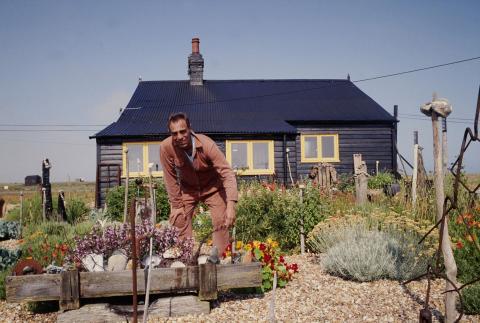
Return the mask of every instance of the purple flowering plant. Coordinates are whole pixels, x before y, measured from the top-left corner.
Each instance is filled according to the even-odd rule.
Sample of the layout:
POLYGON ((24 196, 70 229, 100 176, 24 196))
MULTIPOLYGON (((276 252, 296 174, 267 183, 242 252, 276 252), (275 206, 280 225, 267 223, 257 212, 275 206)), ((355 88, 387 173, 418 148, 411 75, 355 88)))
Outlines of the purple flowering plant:
MULTIPOLYGON (((81 267, 81 259, 90 254, 102 254, 104 259, 108 259, 116 250, 122 250, 130 260, 132 253, 132 245, 130 237, 130 224, 122 223, 124 224, 107 226, 102 230, 101 226, 95 225, 90 233, 84 236, 75 238, 75 247, 72 248, 67 258, 70 262, 75 263, 77 267, 81 267)), ((153 253, 161 256, 168 248, 177 247, 180 251, 181 255, 178 260, 187 263, 191 260, 193 247, 194 243, 193 239, 180 240, 178 230, 174 227, 161 227, 152 225, 149 220, 145 220, 141 223, 135 225, 135 235, 139 242, 139 253, 138 257, 141 259, 149 254, 149 245, 150 237, 153 237, 153 253)))

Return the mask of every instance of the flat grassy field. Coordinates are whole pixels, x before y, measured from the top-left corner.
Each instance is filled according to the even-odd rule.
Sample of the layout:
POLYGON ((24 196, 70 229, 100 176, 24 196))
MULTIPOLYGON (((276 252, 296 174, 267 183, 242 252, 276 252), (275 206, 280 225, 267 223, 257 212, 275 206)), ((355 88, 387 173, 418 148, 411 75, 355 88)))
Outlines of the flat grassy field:
MULTIPOLYGON (((63 190, 67 199, 74 197, 81 199, 88 205, 94 204, 95 196, 95 182, 60 182, 58 183, 52 183, 52 196, 57 196, 59 191, 63 190)), ((18 204, 20 201, 20 192, 24 192, 24 199, 28 199, 36 194, 41 195, 41 186, 27 186, 17 183, 0 183, 0 197, 10 204, 18 204), (4 188, 8 186, 8 190, 4 188)))

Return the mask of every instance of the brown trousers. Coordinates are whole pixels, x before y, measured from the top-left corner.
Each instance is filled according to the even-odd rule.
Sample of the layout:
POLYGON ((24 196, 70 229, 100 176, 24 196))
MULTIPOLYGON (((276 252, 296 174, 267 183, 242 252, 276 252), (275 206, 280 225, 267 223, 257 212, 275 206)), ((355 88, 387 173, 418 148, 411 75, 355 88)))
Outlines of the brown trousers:
POLYGON ((220 256, 225 250, 230 240, 228 228, 221 228, 225 221, 226 211, 226 196, 225 191, 221 190, 205 196, 195 197, 187 195, 183 195, 182 198, 184 206, 185 218, 179 216, 175 218, 170 218, 170 224, 179 229, 181 239, 192 237, 192 220, 195 215, 195 209, 199 202, 203 202, 208 206, 212 220, 213 232, 213 243, 218 249, 220 256))

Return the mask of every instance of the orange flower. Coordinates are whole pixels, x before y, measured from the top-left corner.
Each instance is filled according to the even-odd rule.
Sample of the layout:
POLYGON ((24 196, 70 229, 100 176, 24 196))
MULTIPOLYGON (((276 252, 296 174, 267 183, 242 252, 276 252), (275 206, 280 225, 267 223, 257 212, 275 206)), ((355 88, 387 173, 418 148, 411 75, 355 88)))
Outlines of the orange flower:
POLYGON ((470 242, 474 242, 473 241, 477 240, 477 236, 476 235, 472 235, 468 234, 466 236, 466 240, 470 242))

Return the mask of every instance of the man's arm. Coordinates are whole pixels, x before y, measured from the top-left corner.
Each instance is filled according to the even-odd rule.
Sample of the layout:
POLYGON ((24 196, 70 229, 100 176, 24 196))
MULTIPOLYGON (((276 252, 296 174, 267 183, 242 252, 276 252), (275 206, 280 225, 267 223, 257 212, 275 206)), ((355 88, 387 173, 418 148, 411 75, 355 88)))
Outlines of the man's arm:
POLYGON ((164 182, 168 195, 172 214, 174 209, 183 209, 183 202, 181 196, 181 192, 180 187, 177 180, 177 176, 174 163, 173 156, 169 155, 165 148, 161 145, 160 157, 160 161, 162 165, 164 182))

